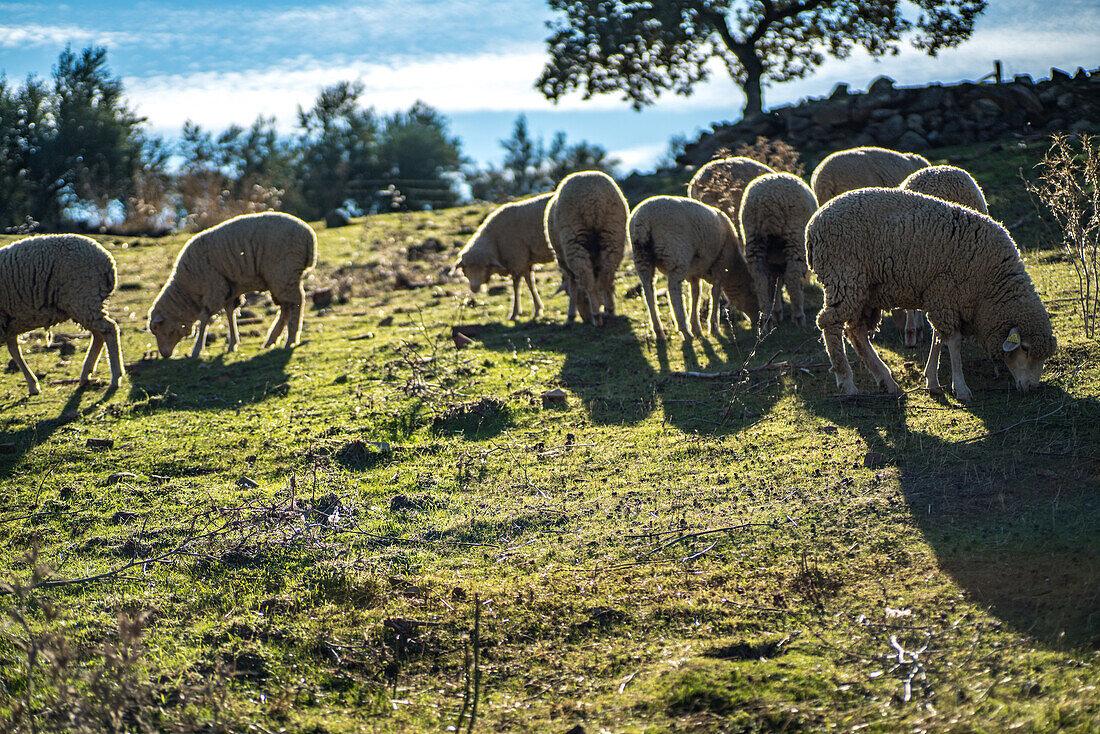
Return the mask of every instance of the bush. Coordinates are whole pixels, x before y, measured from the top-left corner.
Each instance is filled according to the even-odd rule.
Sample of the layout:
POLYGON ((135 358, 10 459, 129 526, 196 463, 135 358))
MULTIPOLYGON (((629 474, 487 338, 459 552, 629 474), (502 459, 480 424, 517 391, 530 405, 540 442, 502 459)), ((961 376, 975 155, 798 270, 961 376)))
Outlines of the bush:
POLYGON ((1063 251, 1074 266, 1077 276, 1077 289, 1075 297, 1079 307, 1085 335, 1090 338, 1098 336, 1098 317, 1100 313, 1100 184, 1100 148, 1095 140, 1086 135, 1070 136, 1059 133, 1052 136, 1051 145, 1043 159, 1036 167, 1040 173, 1038 183, 1028 182, 1029 193, 1037 197, 1041 215, 1044 210, 1052 216, 1061 233, 1063 251))

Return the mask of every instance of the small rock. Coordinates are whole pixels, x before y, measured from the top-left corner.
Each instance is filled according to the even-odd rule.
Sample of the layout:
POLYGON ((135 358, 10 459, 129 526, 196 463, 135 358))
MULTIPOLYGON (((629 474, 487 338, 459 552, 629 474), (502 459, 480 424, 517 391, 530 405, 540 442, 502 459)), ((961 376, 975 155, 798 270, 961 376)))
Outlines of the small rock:
POLYGON ((86 447, 89 448, 106 450, 107 449, 113 448, 114 443, 113 439, 107 438, 88 438, 86 441, 86 447))
POLYGON ((543 392, 541 396, 543 407, 548 407, 560 405, 566 405, 568 394, 563 390, 559 388, 555 388, 543 392))
POLYGON ((394 321, 393 315, 389 316, 386 316, 379 320, 378 325, 380 327, 387 327, 392 325, 394 321))
POLYGON ((476 342, 461 332, 455 331, 451 334, 457 350, 474 344, 476 342))
POLYGON ((112 485, 117 484, 126 480, 137 479, 139 475, 129 472, 117 472, 110 475, 107 479, 107 484, 112 485))
POLYGON ((577 724, 565 732, 565 734, 586 734, 586 729, 581 724, 577 724))
POLYGON ((484 334, 486 327, 481 324, 463 324, 452 326, 452 338, 457 332, 471 338, 476 338, 484 334))
POLYGON ((323 308, 329 306, 332 302, 334 298, 334 292, 332 288, 326 288, 314 291, 310 296, 315 307, 323 308))
POLYGON ((838 426, 827 425, 819 428, 820 432, 828 434, 836 434, 838 431, 838 426))
POLYGON ((869 468, 876 468, 884 466, 889 462, 889 458, 884 454, 877 452, 866 452, 864 459, 864 467, 869 468))
POLYGON ((167 483, 171 481, 171 477, 166 476, 162 475, 151 474, 150 479, 154 484, 159 485, 167 483))
POLYGON ((258 488, 259 484, 250 478, 246 476, 242 476, 237 480, 236 484, 238 488, 249 489, 258 488))

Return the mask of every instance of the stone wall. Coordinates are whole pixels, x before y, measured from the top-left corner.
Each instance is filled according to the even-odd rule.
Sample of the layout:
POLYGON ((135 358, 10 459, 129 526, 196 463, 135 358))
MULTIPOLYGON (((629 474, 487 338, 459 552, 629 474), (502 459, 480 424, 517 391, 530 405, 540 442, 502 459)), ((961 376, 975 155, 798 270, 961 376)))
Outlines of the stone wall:
POLYGON ((1074 76, 1053 68, 1050 77, 1036 82, 1024 74, 1004 83, 935 84, 921 87, 897 87, 891 78, 879 76, 864 93, 851 93, 846 84, 839 84, 827 98, 809 99, 730 124, 719 124, 694 143, 689 143, 677 162, 694 167, 711 159, 723 148, 734 149, 761 136, 782 139, 799 150, 811 165, 833 151, 856 146, 877 145, 905 152, 918 152, 926 149, 1055 132, 1087 132, 1097 129, 1100 119, 1100 69, 1089 72, 1079 68, 1074 76))

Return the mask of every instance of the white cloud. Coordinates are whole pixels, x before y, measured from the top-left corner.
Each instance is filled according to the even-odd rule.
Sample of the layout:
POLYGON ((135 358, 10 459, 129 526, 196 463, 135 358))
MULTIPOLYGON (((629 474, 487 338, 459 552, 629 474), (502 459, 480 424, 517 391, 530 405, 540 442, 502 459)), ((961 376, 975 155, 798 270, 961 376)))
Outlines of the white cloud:
POLYGON ((613 150, 609 151, 609 157, 618 159, 619 163, 618 169, 625 174, 635 170, 642 171, 653 170, 657 162, 668 150, 668 141, 660 143, 654 143, 613 150))
POLYGON ((60 46, 68 43, 77 44, 91 44, 113 46, 130 43, 148 43, 150 38, 134 33, 90 30, 76 26, 26 24, 17 26, 0 25, 0 47, 11 48, 22 48, 30 46, 60 46))

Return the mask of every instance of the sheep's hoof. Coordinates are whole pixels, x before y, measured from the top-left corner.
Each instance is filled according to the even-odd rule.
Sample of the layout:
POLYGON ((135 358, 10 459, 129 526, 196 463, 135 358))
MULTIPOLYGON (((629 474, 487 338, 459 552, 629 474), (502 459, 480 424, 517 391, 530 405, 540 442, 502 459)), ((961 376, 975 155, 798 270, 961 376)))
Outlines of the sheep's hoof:
POLYGON ((36 396, 40 394, 40 388, 37 386, 33 386, 28 388, 28 396, 36 396))
POLYGON ((792 317, 792 320, 795 325, 799 327, 805 327, 807 324, 807 322, 804 314, 797 314, 792 317))
POLYGON ((855 385, 853 380, 850 378, 846 380, 842 380, 838 379, 838 387, 845 396, 853 396, 859 394, 859 392, 855 385))
POLYGON ((961 402, 968 402, 973 399, 973 394, 969 388, 964 387, 962 388, 954 390, 956 399, 957 399, 961 402))
POLYGON ((929 383, 927 386, 928 392, 932 395, 940 395, 944 394, 944 389, 939 384, 935 384, 929 383))

